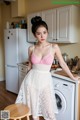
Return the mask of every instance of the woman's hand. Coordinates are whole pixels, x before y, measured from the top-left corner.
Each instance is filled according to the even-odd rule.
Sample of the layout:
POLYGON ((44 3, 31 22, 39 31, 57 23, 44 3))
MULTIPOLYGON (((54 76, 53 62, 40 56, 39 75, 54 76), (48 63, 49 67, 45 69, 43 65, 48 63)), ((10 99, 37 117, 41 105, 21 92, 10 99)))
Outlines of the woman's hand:
POLYGON ((27 72, 29 72, 31 70, 32 66, 31 62, 29 60, 28 69, 27 67, 27 72))
POLYGON ((80 80, 80 76, 75 76, 73 80, 80 80))

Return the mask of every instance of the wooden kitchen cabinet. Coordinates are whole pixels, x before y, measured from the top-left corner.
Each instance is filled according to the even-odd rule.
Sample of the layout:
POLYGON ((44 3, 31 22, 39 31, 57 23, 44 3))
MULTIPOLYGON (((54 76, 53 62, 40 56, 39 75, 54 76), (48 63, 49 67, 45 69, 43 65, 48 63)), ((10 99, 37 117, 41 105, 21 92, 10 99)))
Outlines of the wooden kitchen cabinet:
POLYGON ((19 90, 21 85, 21 84, 28 71, 28 66, 20 64, 18 65, 19 75, 19 90))
POLYGON ((48 41, 50 42, 54 42, 52 41, 56 40, 56 34, 57 30, 56 25, 57 17, 56 19, 57 14, 56 16, 56 10, 54 9, 50 10, 43 11, 43 20, 47 23, 48 27, 49 34, 48 35, 48 41))
POLYGON ((79 25, 79 7, 71 5, 71 6, 66 7, 62 8, 58 8, 57 11, 57 38, 55 42, 58 41, 58 42, 67 43, 77 43, 79 38, 79 29, 78 31, 79 25))
POLYGON ((45 22, 47 23, 49 31, 48 41, 50 42, 63 43, 74 43, 78 42, 79 36, 79 29, 78 31, 79 27, 79 7, 73 5, 69 5, 69 6, 57 8, 55 9, 47 10, 39 12, 39 14, 35 13, 36 14, 32 14, 28 16, 28 41, 30 42, 34 42, 35 40, 35 38, 32 38, 31 28, 31 24, 30 22, 32 17, 38 15, 40 15, 45 22))
POLYGON ((49 32, 48 41, 50 42, 65 43, 76 43, 79 37, 78 26, 79 26, 78 22, 79 24, 79 8, 77 6, 71 5, 70 6, 64 7, 62 7, 46 11, 43 12, 43 18, 46 22, 49 28, 49 32))
POLYGON ((14 17, 24 17, 25 15, 25 0, 15 0, 17 1, 12 1, 11 4, 11 16, 14 17))

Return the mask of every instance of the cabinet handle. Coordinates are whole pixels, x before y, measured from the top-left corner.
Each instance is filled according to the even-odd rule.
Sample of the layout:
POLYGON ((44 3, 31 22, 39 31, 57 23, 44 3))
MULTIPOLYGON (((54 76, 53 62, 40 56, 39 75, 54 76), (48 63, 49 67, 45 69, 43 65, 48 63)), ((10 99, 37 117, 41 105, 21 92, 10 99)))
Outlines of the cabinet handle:
POLYGON ((57 39, 52 39, 55 40, 57 39))
POLYGON ((59 39, 52 39, 57 41, 59 39))

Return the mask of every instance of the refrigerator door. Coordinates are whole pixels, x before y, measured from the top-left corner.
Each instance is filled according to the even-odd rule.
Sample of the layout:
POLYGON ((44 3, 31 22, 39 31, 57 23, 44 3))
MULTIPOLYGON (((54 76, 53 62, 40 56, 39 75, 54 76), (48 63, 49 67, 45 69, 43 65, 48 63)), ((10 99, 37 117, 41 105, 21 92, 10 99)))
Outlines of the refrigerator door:
POLYGON ((18 68, 13 66, 9 66, 9 65, 5 67, 6 77, 6 90, 10 91, 14 93, 18 93, 18 68))
POLYGON ((5 30, 4 34, 5 32, 4 38, 5 36, 4 40, 5 38, 4 44, 5 42, 5 65, 11 65, 16 66, 18 62, 18 39, 17 35, 18 37, 18 32, 14 29, 8 29, 10 30, 5 30))
POLYGON ((18 61, 19 63, 27 61, 28 58, 27 53, 27 47, 28 49, 27 40, 27 33, 26 29, 18 29, 18 61))
POLYGON ((33 45, 32 44, 27 42, 27 30, 25 29, 18 29, 18 61, 19 63, 24 62, 26 62, 28 59, 28 50, 29 46, 33 45))

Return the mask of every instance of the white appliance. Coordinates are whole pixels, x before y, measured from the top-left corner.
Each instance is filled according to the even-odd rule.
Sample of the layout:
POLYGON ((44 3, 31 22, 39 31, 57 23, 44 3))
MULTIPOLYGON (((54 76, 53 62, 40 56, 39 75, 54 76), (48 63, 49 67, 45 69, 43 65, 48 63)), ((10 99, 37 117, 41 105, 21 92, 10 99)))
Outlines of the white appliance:
POLYGON ((18 29, 5 29, 4 32, 4 38, 5 54, 5 74, 6 86, 6 90, 10 91, 14 93, 18 93, 18 63, 24 62, 27 61, 28 57, 28 48, 30 45, 27 41, 27 30, 25 29, 20 29, 16 28, 18 29))
POLYGON ((74 120, 75 116, 74 117, 75 109, 75 105, 74 107, 75 99, 75 84, 71 82, 67 81, 66 81, 63 79, 58 78, 60 79, 56 78, 58 77, 53 77, 53 81, 55 92, 56 99, 58 110, 58 114, 56 114, 56 119, 59 120, 74 120))

